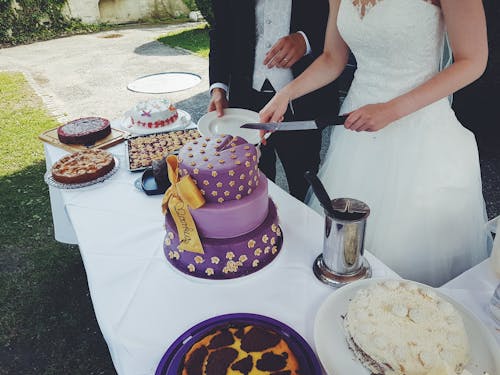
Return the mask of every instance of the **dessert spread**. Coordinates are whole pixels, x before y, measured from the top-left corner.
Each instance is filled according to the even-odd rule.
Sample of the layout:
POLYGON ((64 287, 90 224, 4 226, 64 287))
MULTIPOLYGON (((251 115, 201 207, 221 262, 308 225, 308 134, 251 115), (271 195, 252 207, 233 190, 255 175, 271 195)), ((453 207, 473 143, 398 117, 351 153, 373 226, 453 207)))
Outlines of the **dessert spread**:
POLYGON ((131 110, 131 124, 140 128, 153 129, 158 129, 167 128, 175 122, 178 118, 178 112, 174 105, 167 99, 155 99, 151 100, 140 102, 131 110))
POLYGON ((461 374, 469 358, 467 336, 461 316, 453 305, 441 298, 430 288, 407 281, 383 281, 358 291, 354 298, 350 301, 344 321, 349 346, 359 360, 374 374, 425 375, 438 368, 445 362, 451 369, 453 374, 461 374))
POLYGON ((110 122, 106 119, 98 117, 87 117, 74 120, 60 126, 57 130, 58 139, 61 143, 68 144, 81 144, 85 145, 94 143, 98 140, 102 139, 109 135, 111 132, 110 122))
POLYGON ((53 179, 61 183, 70 184, 82 183, 92 181, 105 175, 113 169, 115 165, 114 157, 109 152, 99 149, 90 149, 71 154, 63 157, 54 164, 51 171, 53 179))
POLYGON ((254 325, 232 325, 219 328, 196 341, 186 354, 179 370, 179 374, 186 375, 218 375, 241 374, 264 375, 305 375, 300 372, 299 364, 295 355, 281 334, 271 329, 254 325))

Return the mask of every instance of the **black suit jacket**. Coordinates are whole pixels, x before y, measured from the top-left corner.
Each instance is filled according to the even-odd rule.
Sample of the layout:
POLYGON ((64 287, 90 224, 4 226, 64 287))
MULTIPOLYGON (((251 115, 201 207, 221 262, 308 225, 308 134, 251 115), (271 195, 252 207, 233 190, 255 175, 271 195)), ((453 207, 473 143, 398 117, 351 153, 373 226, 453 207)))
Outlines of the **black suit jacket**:
MULTIPOLYGON (((221 82, 229 85, 229 106, 259 110, 251 105, 252 86, 256 43, 255 16, 255 0, 211 0, 216 21, 211 25, 210 36, 210 45, 209 66, 210 84, 221 82)), ((312 50, 311 54, 304 56, 292 66, 293 77, 300 75, 323 51, 325 33, 329 10, 328 0, 292 0, 292 7, 290 25, 290 34, 302 30, 307 36, 312 50)), ((296 120, 312 119, 326 113, 338 113, 338 93, 335 83, 331 83, 323 88, 297 99, 293 103, 296 120)))

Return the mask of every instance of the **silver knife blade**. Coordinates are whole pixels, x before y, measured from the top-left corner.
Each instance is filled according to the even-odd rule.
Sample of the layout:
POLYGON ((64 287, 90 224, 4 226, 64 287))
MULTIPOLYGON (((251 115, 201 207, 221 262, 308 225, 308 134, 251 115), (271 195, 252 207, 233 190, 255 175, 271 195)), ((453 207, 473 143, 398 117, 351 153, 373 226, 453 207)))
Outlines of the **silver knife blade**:
POLYGON ((240 126, 242 128, 263 130, 270 131, 283 131, 306 130, 324 129, 325 127, 330 126, 343 125, 348 115, 343 115, 339 116, 335 115, 328 115, 319 118, 315 120, 299 121, 269 122, 271 123, 247 123, 240 126))
POLYGON ((282 131, 303 130, 307 130, 318 129, 315 121, 310 120, 308 121, 302 121, 280 122, 258 123, 247 123, 240 126, 241 128, 254 129, 264 130, 271 131, 282 131))

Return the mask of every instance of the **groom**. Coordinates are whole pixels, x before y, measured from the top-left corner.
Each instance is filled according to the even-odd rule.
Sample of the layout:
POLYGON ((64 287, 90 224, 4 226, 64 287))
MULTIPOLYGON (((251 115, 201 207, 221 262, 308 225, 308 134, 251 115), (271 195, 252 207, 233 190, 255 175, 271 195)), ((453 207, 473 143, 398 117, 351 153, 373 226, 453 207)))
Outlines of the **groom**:
MULTIPOLYGON (((323 50, 325 32, 329 9, 328 0, 212 0, 215 22, 211 26, 209 67, 211 99, 207 111, 217 111, 219 116, 223 116, 223 109, 229 107, 244 108, 259 112, 274 94, 306 69, 323 50)), ((321 133, 318 129, 305 131, 274 132, 261 148, 260 168, 268 178, 274 181, 276 174, 276 154, 278 155, 284 168, 291 194, 300 200, 304 200, 308 187, 303 175, 308 170, 317 173, 320 161, 321 133)), ((293 101, 285 116, 285 121, 314 119, 325 113, 338 113, 338 94, 334 83, 293 101)))

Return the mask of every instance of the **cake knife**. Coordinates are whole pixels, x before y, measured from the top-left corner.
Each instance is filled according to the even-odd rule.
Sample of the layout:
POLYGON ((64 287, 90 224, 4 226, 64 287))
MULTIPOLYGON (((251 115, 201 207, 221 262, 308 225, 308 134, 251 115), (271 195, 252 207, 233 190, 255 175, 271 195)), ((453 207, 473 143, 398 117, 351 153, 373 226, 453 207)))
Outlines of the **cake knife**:
POLYGON ((321 130, 329 126, 343 125, 348 115, 328 115, 317 118, 316 120, 298 121, 270 122, 268 123, 246 123, 240 126, 241 128, 252 129, 264 130, 269 131, 282 131, 305 130, 312 130, 317 129, 321 130))

